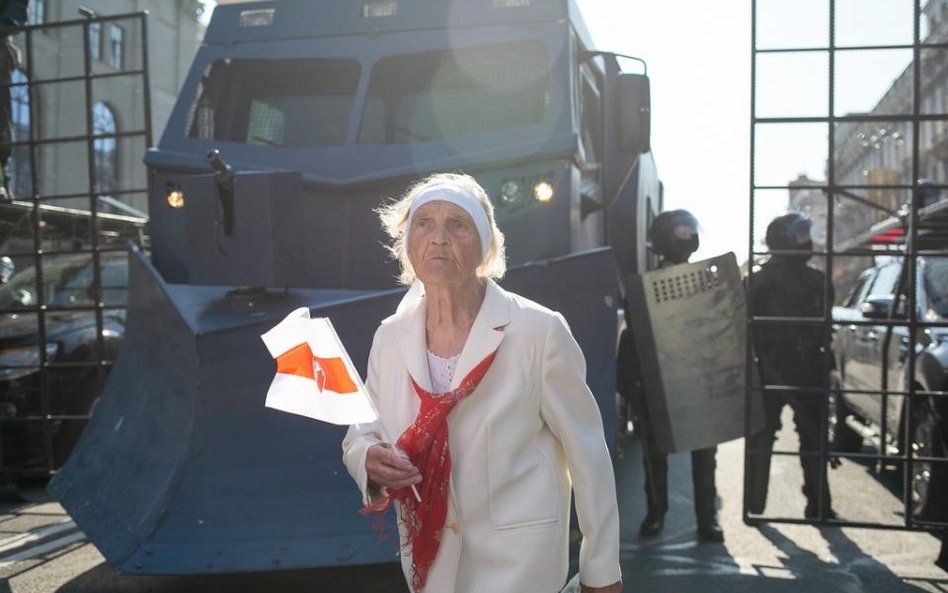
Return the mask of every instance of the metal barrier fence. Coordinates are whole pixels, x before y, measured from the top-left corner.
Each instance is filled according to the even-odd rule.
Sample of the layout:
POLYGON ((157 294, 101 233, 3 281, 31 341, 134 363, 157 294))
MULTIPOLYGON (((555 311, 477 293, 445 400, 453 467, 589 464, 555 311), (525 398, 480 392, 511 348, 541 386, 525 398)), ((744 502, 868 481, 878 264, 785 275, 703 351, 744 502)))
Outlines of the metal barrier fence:
MULTIPOLYGON (((784 374, 749 363, 749 374, 762 369, 761 381, 751 388, 768 400, 776 437, 747 435, 744 520, 749 523, 777 522, 941 531, 948 526, 948 372, 948 306, 948 224, 945 177, 948 167, 948 20, 935 1, 853 3, 845 0, 815 0, 798 5, 777 0, 753 0, 749 270, 750 301, 770 262, 810 258, 810 267, 823 271, 817 295, 822 301, 822 314, 803 315, 798 311, 758 314, 749 306, 748 361, 754 361, 767 333, 819 331, 823 342, 799 359, 821 368, 819 380, 801 380, 802 372, 784 374), (811 218, 813 249, 765 246, 766 226, 783 211, 796 212, 811 218), (798 487, 802 484, 810 503, 805 512, 798 487), (790 421, 796 423, 797 439, 787 430, 790 421)), ((805 282, 802 272, 788 284, 805 282)))
POLYGON ((152 143, 147 46, 147 13, 133 13, 29 26, 19 30, 11 41, 22 56, 21 67, 10 72, 0 87, 11 94, 12 140, 0 146, 12 153, 8 165, 10 199, 0 201, 0 255, 9 257, 17 267, 10 280, 0 286, 0 480, 48 476, 63 464, 86 422, 112 364, 123 335, 127 269, 126 242, 132 238, 142 239, 146 222, 146 173, 140 158, 152 143))

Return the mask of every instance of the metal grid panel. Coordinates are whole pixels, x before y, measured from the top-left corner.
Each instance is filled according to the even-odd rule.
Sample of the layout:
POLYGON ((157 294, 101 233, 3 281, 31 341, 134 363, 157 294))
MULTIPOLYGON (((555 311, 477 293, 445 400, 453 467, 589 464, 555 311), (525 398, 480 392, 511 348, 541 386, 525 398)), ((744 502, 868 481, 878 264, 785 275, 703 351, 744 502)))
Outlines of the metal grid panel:
MULTIPOLYGON (((943 529, 948 523, 948 460, 945 449, 948 388, 942 381, 926 381, 926 368, 943 360, 938 349, 947 319, 930 305, 931 294, 941 295, 938 271, 948 248, 946 187, 948 127, 948 77, 948 24, 935 1, 911 0, 856 2, 852 0, 812 0, 791 4, 770 0, 754 0, 752 60, 749 274, 768 258, 794 254, 762 248, 764 229, 778 207, 807 214, 814 220, 814 266, 828 272, 823 283, 824 315, 819 319, 749 317, 750 335, 766 326, 823 325, 825 335, 824 362, 836 369, 826 374, 821 386, 795 390, 823 406, 816 430, 823 435, 818 452, 821 485, 828 484, 839 519, 832 519, 826 499, 818 516, 802 517, 798 503, 799 476, 787 483, 785 471, 774 472, 765 506, 751 508, 753 457, 769 446, 748 440, 744 517, 749 522, 815 522, 903 529, 943 529), (892 521, 866 520, 860 513, 860 495, 877 491, 880 501, 894 495, 892 521), (838 475, 862 464, 884 471, 860 492, 846 492, 838 475), (874 408, 875 434, 852 432, 858 410, 874 408), (781 174, 780 161, 810 163, 809 175, 781 174), (863 357, 847 358, 848 333, 860 337, 863 357), (897 278, 883 282, 881 267, 893 265, 897 278), (770 504, 782 500, 798 501, 792 505, 770 504), (872 307, 889 312, 880 319, 872 307)), ((774 457, 788 456, 795 466, 802 455, 799 440, 784 448, 779 432, 774 457)), ((779 398, 794 386, 765 384, 758 390, 766 397, 779 398)))
POLYGON ((30 177, 13 184, 14 200, 0 202, 0 245, 17 265, 17 273, 0 288, 0 312, 4 325, 0 379, 3 398, 0 414, 0 479, 49 475, 63 463, 83 427, 115 357, 116 339, 122 333, 127 275, 125 241, 141 237, 146 219, 134 204, 146 194, 144 167, 115 160, 108 171, 115 179, 126 178, 123 186, 103 181, 102 149, 139 154, 152 143, 147 56, 147 24, 144 12, 24 27, 14 39, 22 55, 22 72, 12 79, 18 122, 14 137, 1 146, 11 150, 17 175, 30 177), (90 54, 91 28, 122 28, 128 42, 111 50, 124 52, 122 60, 103 66, 90 54), (119 128, 103 130, 90 107, 97 101, 124 117, 119 128), (47 51, 50 38, 61 41, 61 61, 36 58, 47 51), (128 33, 141 45, 135 47, 128 33))

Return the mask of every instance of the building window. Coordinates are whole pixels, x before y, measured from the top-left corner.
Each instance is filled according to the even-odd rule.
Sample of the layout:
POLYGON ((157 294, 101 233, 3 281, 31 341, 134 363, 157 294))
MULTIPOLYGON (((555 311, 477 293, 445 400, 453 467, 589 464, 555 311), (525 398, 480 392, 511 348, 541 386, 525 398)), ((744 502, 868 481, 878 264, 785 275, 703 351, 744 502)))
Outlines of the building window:
POLYGON ((118 25, 112 24, 110 27, 110 65, 116 69, 122 69, 124 64, 124 29, 118 25))
POLYGON ((32 0, 27 7, 27 23, 31 25, 41 24, 45 22, 45 12, 46 4, 45 0, 32 0))
MULTIPOLYGON (((12 141, 17 142, 22 142, 30 139, 30 93, 27 84, 28 80, 24 72, 19 69, 14 69, 11 74, 10 100, 12 129, 12 141)), ((7 171, 10 177, 9 186, 14 196, 32 196, 32 183, 30 150, 29 146, 14 146, 11 151, 10 160, 7 164, 7 171)))
POLYGON ((116 136, 117 130, 115 117, 111 109, 104 102, 97 102, 93 107, 93 130, 94 168, 95 172, 94 187, 96 192, 102 194, 108 194, 116 189, 118 165, 117 140, 116 136))
POLYGON ((97 22, 89 23, 88 30, 88 37, 90 60, 102 60, 102 32, 101 23, 97 22))

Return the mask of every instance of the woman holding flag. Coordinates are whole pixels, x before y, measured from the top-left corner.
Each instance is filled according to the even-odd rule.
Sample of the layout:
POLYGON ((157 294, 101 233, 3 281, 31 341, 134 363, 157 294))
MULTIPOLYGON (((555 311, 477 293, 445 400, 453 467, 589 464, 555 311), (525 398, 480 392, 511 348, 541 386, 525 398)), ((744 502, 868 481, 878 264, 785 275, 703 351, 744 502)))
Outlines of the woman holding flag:
POLYGON ((561 315, 501 288, 494 282, 505 273, 504 242, 487 195, 471 176, 441 173, 425 179, 379 213, 402 269, 402 281, 413 285, 394 314, 382 322, 375 335, 369 358, 367 385, 381 417, 375 423, 352 426, 343 442, 344 462, 362 492, 367 512, 382 512, 394 504, 397 510, 404 572, 414 593, 558 592, 568 574, 568 543, 571 495, 575 492, 577 514, 583 537, 578 565, 583 592, 609 593, 621 592, 619 560, 619 523, 614 477, 596 402, 585 383, 585 359, 561 315), (386 435, 399 435, 393 447, 386 435))

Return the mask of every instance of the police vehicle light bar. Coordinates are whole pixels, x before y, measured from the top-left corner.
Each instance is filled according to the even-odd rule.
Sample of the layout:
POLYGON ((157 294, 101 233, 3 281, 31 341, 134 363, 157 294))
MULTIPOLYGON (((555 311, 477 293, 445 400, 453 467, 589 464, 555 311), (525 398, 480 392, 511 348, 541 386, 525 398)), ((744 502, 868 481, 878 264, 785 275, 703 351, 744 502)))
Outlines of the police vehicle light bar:
POLYGON ((395 0, 382 0, 384 1, 368 2, 363 5, 363 18, 371 18, 392 17, 397 14, 398 6, 398 2, 395 0))
POLYGON ((876 234, 871 238, 872 243, 900 243, 905 241, 905 230, 900 227, 896 227, 881 233, 876 234))

